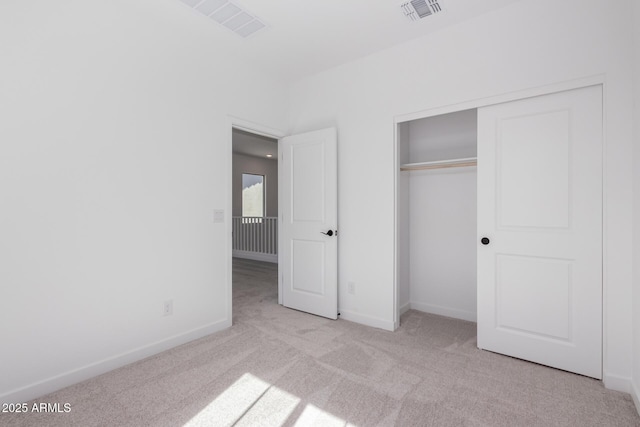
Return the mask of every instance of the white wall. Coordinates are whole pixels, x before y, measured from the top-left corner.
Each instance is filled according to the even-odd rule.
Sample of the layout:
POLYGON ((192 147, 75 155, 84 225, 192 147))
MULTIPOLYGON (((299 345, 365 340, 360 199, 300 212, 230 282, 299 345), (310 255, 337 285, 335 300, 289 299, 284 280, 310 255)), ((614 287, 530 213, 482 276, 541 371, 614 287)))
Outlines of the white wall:
POLYGON ((409 121, 410 142, 409 140, 410 162, 415 163, 425 161, 431 161, 473 157, 477 157, 477 109, 472 109, 419 119, 409 121))
POLYGON ((476 259, 477 211, 476 203, 477 172, 475 167, 453 168, 410 172, 410 307, 414 309, 475 322, 477 309, 476 285, 477 267, 476 259))
POLYGON ((231 324, 228 290, 231 224, 213 224, 213 209, 226 209, 228 219, 231 212, 231 124, 228 114, 276 128, 284 127, 283 87, 244 66, 230 62, 231 54, 214 40, 234 36, 174 0, 68 0, 63 2, 6 0, 0 3, 0 195, 0 290, 0 401, 21 402, 190 339, 218 330, 231 324), (173 299, 173 317, 162 317, 163 301, 173 299))
POLYGON ((634 57, 634 91, 635 95, 634 116, 634 189, 634 264, 633 304, 634 322, 634 345, 633 358, 634 362, 633 373, 634 384, 633 394, 636 407, 640 414, 640 1, 635 1, 634 6, 634 28, 635 32, 634 57))
POLYGON ((242 216, 242 174, 247 173, 265 176, 266 188, 266 216, 271 217, 278 217, 278 163, 276 159, 266 159, 234 153, 233 158, 233 216, 242 216))
POLYGON ((632 263, 632 184, 632 74, 631 59, 632 39, 631 0, 618 0, 615 7, 604 8, 599 0, 523 0, 500 10, 300 81, 292 86, 289 110, 292 131, 299 132, 334 125, 339 128, 339 219, 341 233, 339 243, 339 298, 342 317, 392 330, 394 321, 394 125, 395 116, 596 75, 604 75, 606 128, 605 167, 605 281, 604 285, 605 323, 604 373, 607 386, 628 391, 632 370, 632 263), (345 284, 351 280, 358 284, 357 295, 348 295, 345 284))

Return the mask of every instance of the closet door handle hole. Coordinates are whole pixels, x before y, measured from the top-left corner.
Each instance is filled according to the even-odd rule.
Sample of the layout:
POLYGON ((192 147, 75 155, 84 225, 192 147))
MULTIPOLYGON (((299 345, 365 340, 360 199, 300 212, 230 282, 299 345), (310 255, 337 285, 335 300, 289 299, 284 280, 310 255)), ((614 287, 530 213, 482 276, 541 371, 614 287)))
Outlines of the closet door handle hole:
POLYGON ((488 245, 490 243, 490 239, 486 237, 484 237, 481 239, 481 243, 484 245, 488 245))

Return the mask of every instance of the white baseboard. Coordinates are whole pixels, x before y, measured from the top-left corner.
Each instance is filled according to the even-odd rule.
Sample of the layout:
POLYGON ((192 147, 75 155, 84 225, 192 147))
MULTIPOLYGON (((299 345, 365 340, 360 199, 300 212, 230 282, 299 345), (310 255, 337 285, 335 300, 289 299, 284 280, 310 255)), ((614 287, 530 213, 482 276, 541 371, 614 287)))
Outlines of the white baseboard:
POLYGON ((268 254, 257 252, 234 250, 232 252, 232 257, 246 259, 268 262, 273 263, 278 263, 278 254, 268 254))
POLYGON ((402 315, 411 309, 411 305, 410 302, 407 302, 407 303, 401 306, 400 305, 399 311, 400 315, 402 315))
POLYGON ((603 383, 605 388, 626 393, 631 393, 632 383, 631 378, 619 376, 620 375, 609 374, 605 372, 603 375, 603 383))
POLYGON ((473 322, 477 322, 477 313, 451 308, 433 305, 424 303, 416 302, 410 302, 410 308, 416 310, 448 317, 460 319, 473 322))
POLYGON ((0 395, 0 403, 23 403, 102 374, 186 343, 225 329, 231 326, 231 320, 224 320, 213 323, 146 345, 131 350, 78 368, 25 386, 0 395))
POLYGON ((638 415, 640 415, 640 388, 637 387, 632 380, 631 385, 631 389, 629 394, 631 394, 631 397, 636 405, 636 411, 638 411, 638 415))
POLYGON ((347 311, 339 309, 340 317, 342 319, 369 326, 389 331, 394 331, 394 323, 391 319, 389 321, 366 315, 359 313, 347 311))
POLYGON ((632 381, 631 388, 631 395, 635 404, 638 413, 640 416, 640 390, 632 381))

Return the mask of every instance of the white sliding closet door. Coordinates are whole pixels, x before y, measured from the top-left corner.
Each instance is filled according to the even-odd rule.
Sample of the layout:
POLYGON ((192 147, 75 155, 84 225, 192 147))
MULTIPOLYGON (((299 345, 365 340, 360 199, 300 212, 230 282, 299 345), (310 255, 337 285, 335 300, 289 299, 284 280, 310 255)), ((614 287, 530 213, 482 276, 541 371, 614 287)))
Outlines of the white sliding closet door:
POLYGON ((602 86, 595 86, 480 108, 478 110, 478 347, 485 349, 600 379, 602 372, 602 86))

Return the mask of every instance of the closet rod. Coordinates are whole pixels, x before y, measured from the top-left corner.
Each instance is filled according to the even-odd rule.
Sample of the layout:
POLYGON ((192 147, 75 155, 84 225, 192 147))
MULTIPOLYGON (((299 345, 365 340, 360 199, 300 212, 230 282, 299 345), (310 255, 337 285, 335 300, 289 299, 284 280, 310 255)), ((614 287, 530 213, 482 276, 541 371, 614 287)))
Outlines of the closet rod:
POLYGON ((477 158, 468 158, 466 159, 460 159, 441 161, 427 162, 407 164, 401 165, 400 170, 403 171, 409 171, 424 170, 445 168, 460 167, 477 166, 477 158))

